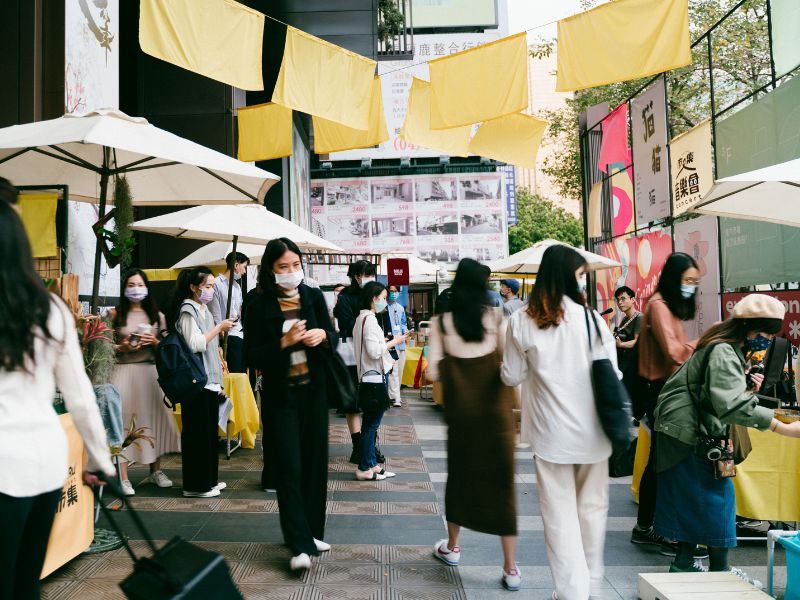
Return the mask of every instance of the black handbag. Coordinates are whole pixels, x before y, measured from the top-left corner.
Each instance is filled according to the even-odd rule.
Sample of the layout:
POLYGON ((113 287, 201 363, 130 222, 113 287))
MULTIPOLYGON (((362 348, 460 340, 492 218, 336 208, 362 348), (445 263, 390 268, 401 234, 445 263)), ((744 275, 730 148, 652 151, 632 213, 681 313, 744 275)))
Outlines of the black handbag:
POLYGON ((194 545, 178 536, 174 537, 161 548, 156 548, 140 517, 130 504, 127 498, 113 481, 107 481, 107 488, 121 499, 132 519, 153 553, 151 557, 136 557, 121 529, 108 508, 98 500, 101 509, 115 531, 120 537, 134 564, 134 571, 119 584, 126 598, 134 600, 203 600, 211 597, 217 600, 242 600, 242 596, 232 580, 228 566, 222 556, 194 545))
MULTIPOLYGON (((363 412, 381 412, 387 410, 390 405, 390 401, 388 393, 388 378, 384 370, 383 358, 381 356, 380 361, 381 372, 374 370, 370 370, 363 372, 359 380, 358 393, 358 408, 363 412), (371 375, 380 377, 383 382, 365 382, 364 378, 371 375)), ((364 332, 368 315, 366 315, 362 324, 362 330, 359 363, 363 363, 364 345, 364 332)))
POLYGON ((327 392, 329 405, 345 413, 353 413, 358 411, 358 393, 353 379, 347 366, 342 358, 336 351, 330 350, 321 353, 328 378, 327 392))
MULTIPOLYGON (((628 449, 633 438, 631 430, 632 424, 631 402, 627 390, 619 378, 611 360, 607 357, 595 359, 592 356, 591 378, 597 412, 603 429, 616 451, 623 451, 628 449)), ((589 322, 589 310, 585 307, 585 318, 590 354, 593 350, 592 334, 589 322)), ((594 314, 591 314, 600 347, 602 347, 602 336, 594 314)))

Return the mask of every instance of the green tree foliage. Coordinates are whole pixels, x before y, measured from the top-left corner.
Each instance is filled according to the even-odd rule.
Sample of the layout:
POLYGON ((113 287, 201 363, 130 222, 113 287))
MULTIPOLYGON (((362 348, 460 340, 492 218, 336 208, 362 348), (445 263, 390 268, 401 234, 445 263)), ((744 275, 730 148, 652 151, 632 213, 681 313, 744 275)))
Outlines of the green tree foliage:
POLYGON ((516 196, 517 208, 517 224, 509 228, 509 253, 515 253, 525 249, 539 241, 547 239, 553 239, 569 243, 574 246, 583 246, 583 226, 581 220, 575 217, 570 213, 548 200, 532 194, 527 187, 518 187, 516 196))
MULTIPOLYGON (((711 49, 714 72, 714 94, 716 112, 721 111, 749 93, 767 84, 771 76, 766 8, 766 0, 749 0, 713 31, 711 49)), ((543 171, 551 178, 561 196, 577 199, 582 197, 578 123, 578 115, 591 106, 607 102, 612 109, 641 89, 650 78, 618 83, 580 91, 559 110, 544 110, 539 116, 549 121, 548 138, 557 150, 553 155, 545 159, 543 171)), ((711 116, 711 101, 707 43, 703 41, 694 48, 692 65, 668 72, 668 94, 671 137, 678 135, 711 116)), ((740 0, 689 0, 690 38, 696 40, 727 13, 740 0)), ((547 57, 553 48, 553 42, 542 41, 530 47, 530 54, 535 58, 547 57)), ((582 8, 587 9, 596 4, 597 0, 582 0, 582 8)))

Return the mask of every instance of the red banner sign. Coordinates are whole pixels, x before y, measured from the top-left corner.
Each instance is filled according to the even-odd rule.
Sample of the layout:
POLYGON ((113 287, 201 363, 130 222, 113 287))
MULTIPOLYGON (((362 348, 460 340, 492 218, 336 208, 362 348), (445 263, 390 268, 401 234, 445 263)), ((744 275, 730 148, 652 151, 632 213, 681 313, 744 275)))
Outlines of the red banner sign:
POLYGON ((391 285, 405 286, 409 285, 410 280, 409 263, 408 259, 402 258, 389 258, 387 261, 387 268, 388 284, 391 285))
MULTIPOLYGON (((787 309, 784 321, 784 325, 781 335, 785 337, 795 346, 800 346, 800 291, 794 290, 792 291, 764 292, 756 292, 774 297, 781 301, 787 309)), ((724 293, 722 296, 722 304, 723 314, 726 319, 730 317, 734 307, 737 302, 750 293, 724 293)))

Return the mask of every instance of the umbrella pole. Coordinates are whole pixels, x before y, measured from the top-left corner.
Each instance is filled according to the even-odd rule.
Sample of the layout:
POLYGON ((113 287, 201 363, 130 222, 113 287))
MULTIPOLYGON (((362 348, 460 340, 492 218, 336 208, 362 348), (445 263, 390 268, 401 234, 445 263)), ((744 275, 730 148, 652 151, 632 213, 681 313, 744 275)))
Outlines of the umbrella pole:
MULTIPOLYGON (((234 282, 234 270, 236 262, 236 254, 237 250, 238 236, 234 234, 233 238, 232 249, 232 255, 233 257, 229 271, 229 279, 228 277, 229 287, 227 297, 226 312, 225 317, 227 320, 230 316, 232 297, 232 293, 234 282)), ((226 331, 224 338, 224 345, 223 356, 227 360, 228 342, 229 333, 226 331)))
MULTIPOLYGON (((90 312, 93 315, 97 313, 99 300, 99 281, 101 265, 102 251, 102 242, 99 236, 96 242, 95 258, 93 274, 93 282, 90 312)), ((107 200, 107 193, 109 177, 108 160, 108 147, 103 147, 103 166, 100 172, 100 189, 99 220, 105 216, 107 200)))

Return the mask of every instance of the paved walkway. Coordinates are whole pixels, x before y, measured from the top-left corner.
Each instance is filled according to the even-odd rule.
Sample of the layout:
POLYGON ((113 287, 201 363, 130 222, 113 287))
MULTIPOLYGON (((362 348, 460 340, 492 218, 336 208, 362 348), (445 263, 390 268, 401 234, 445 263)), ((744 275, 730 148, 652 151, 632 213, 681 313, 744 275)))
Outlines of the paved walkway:
MULTIPOLYGON (((144 468, 131 468, 131 478, 138 492, 133 499, 155 538, 166 541, 176 534, 225 556, 242 594, 249 599, 490 600, 510 597, 500 586, 501 554, 499 538, 467 531, 462 534, 462 564, 456 570, 431 557, 432 544, 446 536, 444 521, 444 487, 446 479, 446 431, 440 411, 416 392, 406 391, 405 407, 392 410, 385 416, 380 443, 397 478, 380 482, 356 482, 353 477, 353 466, 347 462, 351 442, 343 419, 332 416, 330 429, 329 504, 325 538, 334 549, 315 560, 311 570, 300 575, 288 571, 289 553, 282 544, 275 495, 260 490, 261 453, 257 450, 238 450, 230 460, 220 459, 220 477, 229 487, 216 499, 185 499, 180 496, 180 456, 166 457, 163 467, 176 486, 163 490, 151 485, 137 485, 147 474, 144 468)), ((630 544, 629 537, 636 515, 628 480, 612 480, 606 549, 606 587, 602 597, 614 600, 636 598, 637 572, 665 571, 670 559, 630 544)), ((551 598, 552 585, 545 553, 531 453, 521 448, 517 453, 517 492, 520 535, 518 553, 524 588, 516 597, 535 600, 551 598)), ((46 579, 44 599, 123 599, 118 584, 133 568, 123 549, 101 555, 80 557, 46 579)), ((732 561, 766 582, 766 568, 751 566, 767 564, 763 544, 736 549, 732 561)), ((119 518, 134 540, 140 538, 123 510, 119 518)), ((777 584, 785 586, 785 566, 777 570, 777 584)), ((135 541, 136 550, 144 550, 143 542, 135 541)))

